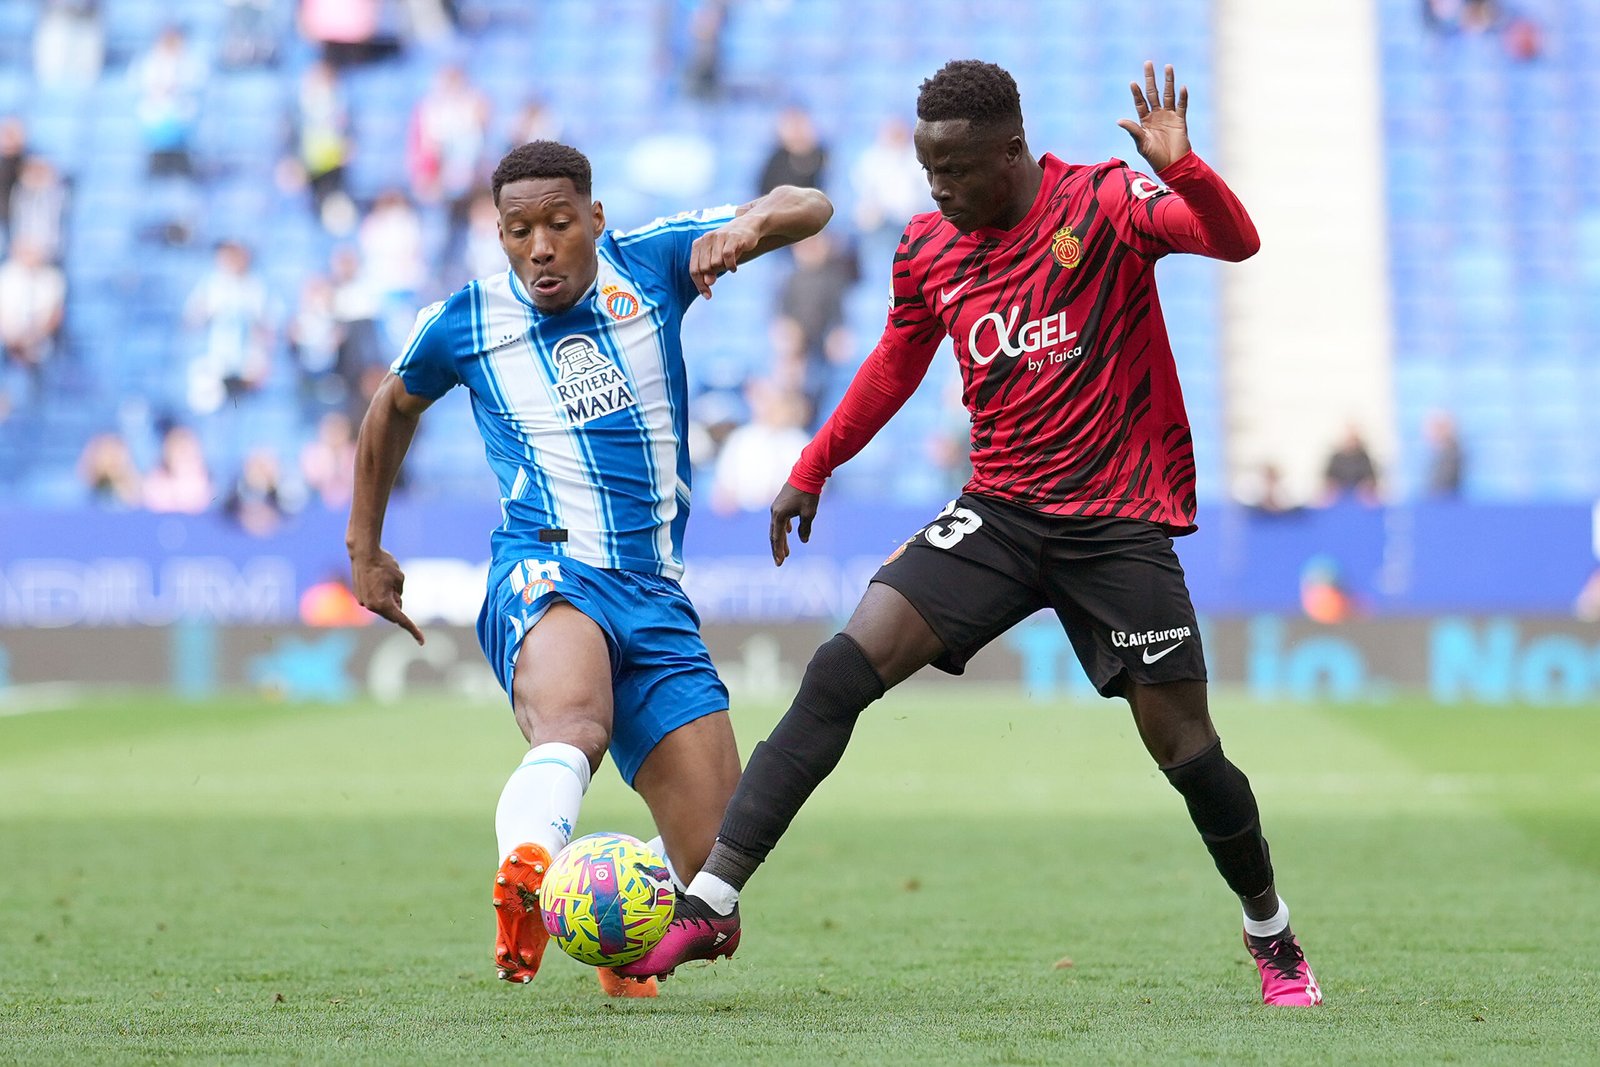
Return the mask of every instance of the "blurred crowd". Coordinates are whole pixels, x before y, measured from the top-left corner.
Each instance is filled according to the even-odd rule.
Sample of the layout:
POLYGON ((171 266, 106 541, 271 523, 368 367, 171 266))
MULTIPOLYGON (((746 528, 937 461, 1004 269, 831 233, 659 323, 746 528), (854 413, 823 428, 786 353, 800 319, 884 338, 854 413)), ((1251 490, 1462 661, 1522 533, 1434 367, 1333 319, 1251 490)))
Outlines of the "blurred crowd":
MULTIPOLYGON (((150 199, 138 237, 147 250, 207 248, 209 261, 186 281, 166 384, 85 436, 77 473, 87 499, 108 506, 189 512, 220 508, 257 533, 308 503, 339 508, 347 499, 353 431, 419 308, 477 277, 505 269, 487 177, 504 151, 530 139, 564 137, 568 124, 537 91, 513 99, 494 95, 441 43, 468 35, 481 12, 467 0, 224 0, 221 28, 199 48, 182 22, 167 23, 117 70, 109 66, 100 0, 46 0, 32 30, 33 78, 39 87, 81 88, 116 78, 134 98, 150 199), (331 249, 325 263, 308 262, 294 283, 259 269, 258 258, 284 219, 245 219, 232 235, 202 246, 220 169, 195 136, 204 95, 216 70, 273 71, 291 90, 275 167, 259 179, 310 214, 331 249), (376 196, 359 197, 348 180, 349 165, 364 149, 361 117, 346 84, 363 67, 395 62, 419 46, 443 56, 410 104, 402 167, 376 196), (211 452, 217 417, 250 418, 254 396, 290 389, 296 396, 296 431, 211 452)), ((766 507, 804 442, 871 342, 848 329, 846 300, 862 280, 862 251, 886 266, 904 220, 926 206, 927 192, 904 119, 889 120, 858 157, 836 161, 812 114, 800 103, 773 100, 770 150, 743 189, 723 191, 722 200, 752 197, 784 182, 833 189, 848 183, 853 211, 823 234, 785 252, 771 288, 767 336, 749 340, 770 350, 755 372, 698 384, 691 447, 700 479, 718 511, 766 507)), ((0 423, 52 400, 49 368, 68 345, 68 228, 74 224, 74 183, 47 154, 32 147, 26 114, 0 115, 0 328, 0 423)), ((669 3, 663 41, 676 93, 707 104, 746 90, 729 83, 718 62, 726 3, 669 3)), ((953 489, 966 477, 963 428, 954 423, 925 449, 953 489)), ((623 176, 596 173, 597 195, 623 176)), ((612 216, 613 226, 648 221, 612 216)))

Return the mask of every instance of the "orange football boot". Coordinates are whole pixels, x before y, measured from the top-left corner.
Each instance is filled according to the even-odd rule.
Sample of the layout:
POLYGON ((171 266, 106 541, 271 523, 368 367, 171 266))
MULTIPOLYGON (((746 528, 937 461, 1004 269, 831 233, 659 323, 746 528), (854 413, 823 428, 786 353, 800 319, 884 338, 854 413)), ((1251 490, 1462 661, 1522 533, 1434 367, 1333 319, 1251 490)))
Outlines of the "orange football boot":
POLYGON ((495 880, 493 903, 496 910, 497 934, 494 957, 500 979, 523 984, 531 981, 538 970, 549 939, 543 920, 537 893, 552 858, 543 846, 527 843, 517 846, 504 859, 495 880))

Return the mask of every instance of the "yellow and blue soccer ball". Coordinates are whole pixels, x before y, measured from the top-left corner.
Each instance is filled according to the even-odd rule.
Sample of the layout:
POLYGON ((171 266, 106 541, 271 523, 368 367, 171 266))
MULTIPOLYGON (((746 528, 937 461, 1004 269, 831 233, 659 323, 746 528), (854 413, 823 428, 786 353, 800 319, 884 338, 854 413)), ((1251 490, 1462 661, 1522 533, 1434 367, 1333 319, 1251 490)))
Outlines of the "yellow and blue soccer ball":
POLYGON ((573 840, 553 860, 538 891, 543 921, 554 942, 569 955, 583 963, 604 967, 619 966, 639 959, 662 939, 673 917, 675 890, 664 858, 639 839, 620 833, 597 833, 573 840))

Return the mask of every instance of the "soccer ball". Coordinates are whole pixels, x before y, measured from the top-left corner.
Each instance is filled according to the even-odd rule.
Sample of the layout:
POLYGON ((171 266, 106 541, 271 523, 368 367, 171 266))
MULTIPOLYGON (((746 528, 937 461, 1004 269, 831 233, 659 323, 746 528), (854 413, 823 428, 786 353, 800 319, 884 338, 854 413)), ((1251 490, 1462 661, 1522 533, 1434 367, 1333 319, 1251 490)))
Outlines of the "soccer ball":
POLYGON ((664 858, 636 837, 615 833, 596 833, 572 841, 553 860, 538 891, 543 921, 554 942, 579 962, 601 967, 619 966, 639 959, 660 941, 673 917, 675 890, 664 858))

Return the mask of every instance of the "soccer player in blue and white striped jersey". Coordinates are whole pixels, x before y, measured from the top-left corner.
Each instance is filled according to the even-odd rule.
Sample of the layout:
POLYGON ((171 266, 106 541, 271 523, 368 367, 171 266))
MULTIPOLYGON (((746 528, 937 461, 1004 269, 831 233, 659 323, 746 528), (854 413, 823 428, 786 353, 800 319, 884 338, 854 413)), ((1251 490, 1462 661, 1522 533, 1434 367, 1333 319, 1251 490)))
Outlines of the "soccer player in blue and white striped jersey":
MULTIPOLYGON (((740 772, 726 694, 699 634, 699 618, 678 584, 690 492, 685 361, 679 326, 689 305, 739 264, 820 231, 833 209, 820 191, 783 186, 746 205, 686 213, 627 232, 606 231, 603 205, 592 198, 590 163, 581 151, 539 140, 513 149, 491 179, 509 271, 478 280, 420 313, 411 337, 372 401, 358 439, 355 491, 347 536, 355 590, 364 606, 424 640, 402 608, 403 571, 380 543, 388 497, 423 411, 452 388, 465 386, 500 490, 503 520, 491 536, 492 561, 478 635, 531 747, 504 788, 495 817, 501 864, 494 892, 499 933, 495 955, 501 979, 526 983, 539 967, 547 936, 535 900, 542 873, 571 836, 591 776, 609 749, 621 775, 647 802, 676 876, 691 878, 707 856, 740 772)), ((602 985, 616 995, 654 992, 601 972, 602 985)))

